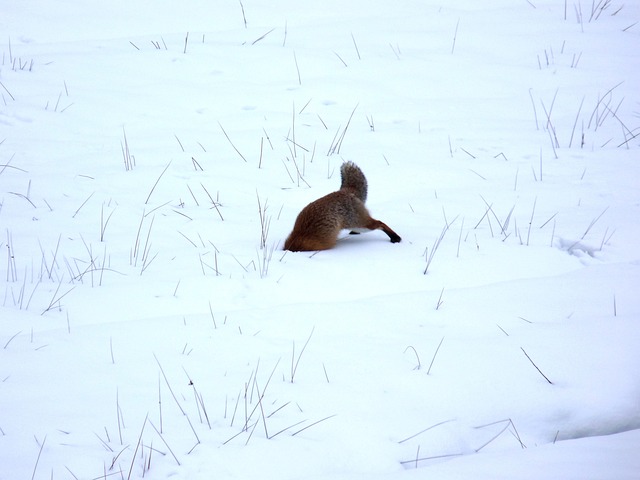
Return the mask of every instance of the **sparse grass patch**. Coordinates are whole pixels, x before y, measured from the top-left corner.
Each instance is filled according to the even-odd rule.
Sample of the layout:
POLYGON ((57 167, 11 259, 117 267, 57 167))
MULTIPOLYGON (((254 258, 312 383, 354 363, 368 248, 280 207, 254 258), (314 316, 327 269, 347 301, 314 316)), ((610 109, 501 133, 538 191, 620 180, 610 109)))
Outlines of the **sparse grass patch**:
MULTIPOLYGON (((639 129, 631 126, 620 116, 619 112, 625 98, 623 98, 614 103, 614 91, 625 82, 620 82, 606 91, 603 95, 599 95, 589 116, 584 114, 583 109, 589 98, 584 94, 576 108, 576 113, 568 129, 566 145, 570 149, 575 146, 583 150, 588 144, 602 148, 613 142, 616 148, 630 148, 629 143, 640 135, 639 129), (605 124, 612 119, 617 125, 605 129, 605 124), (621 137, 616 141, 617 131, 621 132, 621 137), (575 137, 579 137, 579 141, 574 141, 575 137), (578 132, 578 125, 582 126, 578 132)), ((548 109, 543 100, 539 101, 546 117, 544 129, 547 133, 555 158, 559 158, 561 132, 557 123, 553 118, 553 111, 559 92, 557 89, 548 109)), ((534 98, 530 88, 529 92, 536 124, 536 129, 540 129, 534 98)), ((572 60, 571 67, 575 69, 580 58, 581 54, 572 60)), ((542 172, 540 172, 540 180, 542 180, 542 172)))
POLYGON ((428 247, 425 247, 424 255, 426 260, 426 265, 422 275, 426 275, 440 246, 450 227, 455 222, 458 217, 455 217, 451 222, 447 222, 445 217, 445 225, 442 230, 438 238, 434 242, 430 251, 428 247))
POLYGON ((257 259, 258 271, 261 279, 267 277, 269 271, 269 267, 273 256, 274 251, 278 248, 278 244, 273 244, 269 247, 265 246, 257 253, 257 259))
POLYGON ((262 204, 258 193, 256 190, 256 194, 257 200, 261 231, 260 238, 260 249, 265 249, 266 247, 268 236, 271 219, 271 217, 267 215, 268 200, 263 203, 262 204))
MULTIPOLYGON (((11 36, 8 39, 8 50, 9 56, 8 61, 12 71, 16 72, 21 71, 25 71, 32 72, 34 64, 34 59, 23 59, 19 57, 15 57, 13 54, 11 36)), ((2 65, 5 65, 5 56, 3 52, 2 65)))
POLYGON ((348 129, 351 123, 353 117, 358 107, 358 103, 352 111, 349 117, 345 126, 341 131, 340 127, 339 127, 329 148, 327 152, 327 157, 335 154, 339 154, 346 135, 348 129))
POLYGON ((150 258, 151 247, 152 245, 150 241, 155 215, 151 217, 150 223, 146 233, 143 246, 141 237, 144 221, 146 217, 145 213, 143 210, 138 228, 134 244, 130 251, 130 265, 137 267, 139 262, 141 262, 141 267, 140 274, 141 276, 144 272, 157 256, 158 252, 152 257, 150 258))
POLYGON ((121 146, 124 163, 126 172, 132 170, 135 166, 135 157, 131 153, 129 147, 128 141, 125 128, 123 126, 123 141, 121 142, 121 146))

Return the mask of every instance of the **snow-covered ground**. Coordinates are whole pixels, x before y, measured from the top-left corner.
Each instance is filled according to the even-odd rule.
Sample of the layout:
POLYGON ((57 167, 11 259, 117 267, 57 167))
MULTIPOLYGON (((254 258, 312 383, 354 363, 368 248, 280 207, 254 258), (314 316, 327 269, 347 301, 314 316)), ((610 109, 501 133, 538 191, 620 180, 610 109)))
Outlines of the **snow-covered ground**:
POLYGON ((27 0, 3 4, 0 20, 0 295, 0 480, 80 478, 394 479, 640 479, 640 254, 640 3, 611 0, 381 1, 268 2, 27 0), (339 166, 345 159, 358 162, 369 180, 369 209, 404 238, 393 245, 382 232, 344 237, 335 249, 318 253, 285 253, 280 248, 302 206, 339 187, 339 166))

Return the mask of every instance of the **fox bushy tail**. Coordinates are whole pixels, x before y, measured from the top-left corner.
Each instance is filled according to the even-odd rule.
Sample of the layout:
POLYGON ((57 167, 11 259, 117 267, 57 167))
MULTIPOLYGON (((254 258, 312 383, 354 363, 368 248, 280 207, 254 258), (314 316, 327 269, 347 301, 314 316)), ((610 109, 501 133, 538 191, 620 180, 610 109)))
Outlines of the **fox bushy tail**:
POLYGON ((341 169, 341 190, 349 190, 364 203, 366 203, 368 187, 367 179, 361 169, 352 161, 349 161, 342 164, 341 169))

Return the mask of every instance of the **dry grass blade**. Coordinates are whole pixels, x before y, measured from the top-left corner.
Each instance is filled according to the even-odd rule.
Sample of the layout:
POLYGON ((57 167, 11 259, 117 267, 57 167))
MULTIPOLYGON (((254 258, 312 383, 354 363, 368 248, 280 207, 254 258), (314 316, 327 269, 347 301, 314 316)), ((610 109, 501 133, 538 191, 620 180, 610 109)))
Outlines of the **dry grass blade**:
POLYGON ((463 453, 456 453, 454 454, 448 454, 426 457, 421 457, 410 460, 403 461, 399 462, 404 465, 409 464, 430 460, 434 460, 453 457, 463 456, 465 454, 463 453))
POLYGON ((436 357, 443 342, 445 338, 444 335, 437 347, 430 364, 427 373, 428 376, 434 363, 436 357))
POLYGON ((75 287, 75 286, 71 288, 61 295, 59 297, 58 294, 62 283, 62 279, 58 285, 50 302, 48 306, 41 314, 42 315, 43 315, 52 309, 53 309, 56 304, 59 305, 59 302, 67 295, 76 288, 75 287))
POLYGON ((316 327, 314 326, 308 338, 294 363, 295 353, 295 341, 293 344, 292 356, 291 369, 291 376, 290 380, 292 384, 299 365, 300 360, 306 348, 310 341, 316 327))
POLYGON ((100 235, 100 241, 103 242, 107 226, 112 216, 115 211, 115 209, 110 213, 106 219, 106 222, 104 219, 104 205, 103 203, 101 210, 101 214, 100 218, 101 222, 100 235))
POLYGON ((417 366, 413 368, 415 369, 413 370, 418 370, 421 368, 421 364, 419 356, 416 350, 413 346, 410 345, 406 347, 403 353, 405 353, 409 350, 412 350, 414 353, 416 357, 417 361, 417 366))
POLYGON ((306 420, 302 420, 302 421, 297 422, 277 432, 270 437, 270 439, 272 439, 277 436, 301 424, 306 422, 306 420))
POLYGON ((359 49, 354 36, 352 32, 351 34, 351 36, 357 55, 359 60, 361 60, 361 56, 359 50, 359 49))
POLYGON ((400 444, 412 439, 432 429, 447 423, 453 422, 455 420, 451 419, 450 420, 446 420, 433 425, 426 428, 404 439, 399 441, 400 444))
POLYGON ((491 443, 496 439, 510 427, 513 429, 512 435, 517 439, 522 449, 526 448, 526 445, 522 441, 513 421, 509 417, 509 419, 502 420, 479 426, 473 428, 477 429, 481 429, 503 423, 507 422, 504 428, 503 428, 495 435, 489 440, 475 450, 476 453, 491 443))
POLYGON ((549 384, 553 385, 553 383, 540 369, 533 361, 524 349, 521 346, 521 349, 527 358, 536 369, 544 378, 549 384))
POLYGON ((264 413, 263 402, 262 402, 266 387, 265 387, 261 394, 256 378, 255 382, 256 388, 258 392, 258 403, 260 410, 263 425, 265 433, 265 438, 270 439, 267 426, 265 412, 264 413))
POLYGON ((72 218, 75 218, 76 216, 83 207, 85 206, 95 193, 96 192, 92 192, 89 196, 78 208, 73 215, 72 218))
POLYGON ((243 21, 245 29, 247 28, 247 21, 244 6, 241 0, 239 1, 242 13, 243 21))
POLYGON ((221 220, 224 221, 224 220, 223 216, 222 216, 218 206, 218 201, 214 200, 211 195, 203 184, 201 183, 202 188, 203 188, 210 200, 213 206, 217 212, 221 220))
POLYGON ((268 35, 274 31, 276 29, 274 28, 273 28, 267 32, 252 42, 251 45, 254 45, 263 39, 268 35))
POLYGON ((26 200, 28 202, 33 206, 33 208, 37 209, 37 206, 25 195, 20 193, 12 192, 7 192, 10 194, 15 195, 26 200))
POLYGON ((529 246, 530 242, 530 235, 534 216, 537 202, 537 196, 534 201, 534 202, 529 223, 528 228, 526 245, 529 246))
POLYGON ((188 42, 189 34, 189 32, 187 32, 185 38, 184 45, 183 54, 186 54, 188 42))
POLYGON ((230 144, 236 152, 243 160, 246 164, 247 160, 244 156, 237 148, 231 140, 229 136, 221 124, 219 122, 219 125, 223 133, 230 144))
POLYGON ((298 82, 300 86, 301 84, 301 78, 299 66, 297 61, 297 57, 295 51, 293 52, 295 67, 296 67, 298 82))
POLYGON ((0 86, 6 91, 13 101, 15 101, 15 98, 2 82, 0 82, 0 86))
POLYGON ((181 464, 180 462, 162 435, 151 421, 149 421, 150 424, 163 442, 175 460, 178 466, 182 465, 181 464))
POLYGON ((156 355, 154 353, 154 357, 159 367, 166 384, 169 389, 170 392, 182 414, 186 416, 186 413, 180 404, 170 384, 162 366, 159 361, 156 355))
POLYGON ((571 148, 575 132, 575 131, 582 108, 584 103, 585 97, 583 96, 582 100, 575 118, 569 143, 569 148, 571 148))
POLYGON ((169 162, 160 175, 154 184, 149 193, 145 201, 145 206, 149 201, 152 194, 163 176, 171 164, 171 162, 169 162))
POLYGON ((45 436, 41 444, 40 443, 40 448, 38 454, 34 467, 31 479, 32 480, 35 478, 36 472, 41 456, 47 437, 45 436))
MULTIPOLYGON (((475 450, 476 454, 478 452, 491 443, 501 435, 508 429, 510 425, 510 420, 500 431, 489 440, 475 450)), ((482 427, 476 427, 479 428, 484 428, 482 427)))
POLYGON ((607 206, 597 217, 592 220, 582 236, 581 239, 584 239, 592 228, 600 219, 607 211, 610 208, 607 206))
POLYGON ((323 422, 336 416, 336 414, 334 414, 317 421, 293 433, 292 436, 295 436, 300 433, 318 424, 323 422))
POLYGON ((451 54, 453 54, 455 49, 457 38, 460 19, 458 18, 456 25, 453 39, 452 43, 451 54))
POLYGON ((8 346, 11 342, 14 339, 23 332, 21 331, 19 331, 11 337, 9 339, 5 344, 3 348, 3 349, 7 349, 8 346))
POLYGON ((130 480, 137 453, 140 446, 145 427, 148 419, 148 415, 147 414, 144 421, 141 429, 136 447, 132 456, 132 460, 127 478, 127 480, 130 480))

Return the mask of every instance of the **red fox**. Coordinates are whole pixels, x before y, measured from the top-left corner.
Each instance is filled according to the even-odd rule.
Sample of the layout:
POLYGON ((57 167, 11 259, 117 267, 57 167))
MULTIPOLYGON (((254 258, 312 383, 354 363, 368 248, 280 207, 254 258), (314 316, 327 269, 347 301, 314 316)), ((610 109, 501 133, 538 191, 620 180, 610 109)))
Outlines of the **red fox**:
POLYGON ((367 194, 367 180, 360 168, 354 162, 344 162, 341 167, 341 186, 339 190, 329 194, 309 204, 301 211, 296 220, 292 231, 285 242, 283 249, 293 251, 309 251, 330 249, 335 246, 340 231, 344 229, 351 229, 353 233, 378 229, 384 231, 389 237, 392 243, 401 242, 401 237, 384 223, 371 217, 365 205, 367 194))

